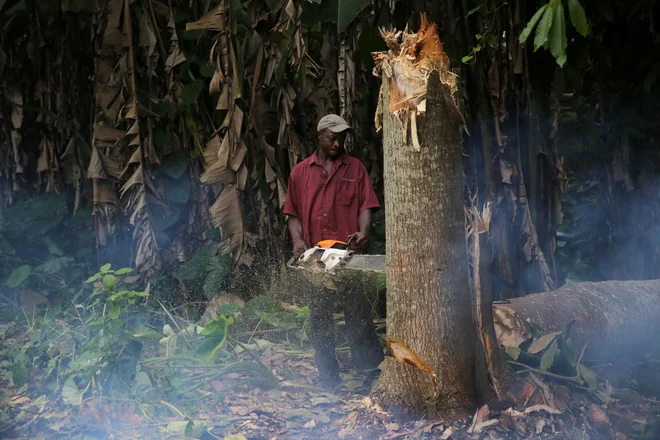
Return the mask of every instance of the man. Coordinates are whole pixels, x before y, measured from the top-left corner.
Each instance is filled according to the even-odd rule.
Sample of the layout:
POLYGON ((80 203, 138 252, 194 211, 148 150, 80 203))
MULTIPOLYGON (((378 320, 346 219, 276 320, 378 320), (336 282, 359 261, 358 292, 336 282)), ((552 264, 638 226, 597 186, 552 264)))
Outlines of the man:
MULTIPOLYGON (((331 114, 322 118, 317 125, 318 147, 315 153, 294 167, 290 176, 284 211, 289 216, 288 224, 293 244, 294 255, 298 257, 307 249, 322 240, 330 239, 346 241, 352 236, 359 252, 367 249, 372 219, 372 210, 380 207, 365 167, 359 160, 345 154, 343 148, 347 132, 353 129, 338 115, 331 114)), ((343 306, 345 317, 345 331, 350 347, 353 366, 359 370, 372 370, 383 360, 383 353, 372 323, 371 309, 362 289, 350 284, 345 286, 339 285, 336 293, 324 288, 311 293, 310 304, 310 338, 315 350, 315 358, 321 385, 332 387, 340 385, 339 366, 335 356, 335 343, 332 311, 334 303, 338 300, 343 306)))

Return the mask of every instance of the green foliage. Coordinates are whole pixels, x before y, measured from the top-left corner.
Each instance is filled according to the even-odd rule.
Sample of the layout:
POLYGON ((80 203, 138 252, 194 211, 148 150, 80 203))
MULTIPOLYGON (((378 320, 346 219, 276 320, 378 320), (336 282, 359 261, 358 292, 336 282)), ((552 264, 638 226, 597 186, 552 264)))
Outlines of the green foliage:
POLYGON ((231 259, 227 256, 217 256, 218 248, 217 244, 210 244, 200 249, 189 262, 183 264, 178 271, 179 275, 191 288, 204 294, 207 299, 211 299, 221 288, 222 285, 231 272, 231 259))
POLYGON ((190 282, 198 281, 204 278, 208 272, 212 257, 216 255, 218 251, 218 247, 217 244, 210 244, 198 250, 196 254, 187 262, 180 267, 178 272, 182 280, 190 282))
POLYGON ((89 273, 91 249, 93 242, 93 234, 88 226, 90 210, 81 210, 77 216, 70 215, 67 209, 64 197, 56 194, 44 194, 25 199, 20 199, 13 205, 4 209, 0 226, 0 301, 15 303, 19 301, 21 292, 27 289, 42 295, 52 301, 58 299, 68 300, 76 293, 75 285, 79 285, 89 273))
POLYGON ((13 205, 3 210, 3 221, 0 225, 0 232, 13 236, 42 236, 61 225, 67 215, 67 211, 64 197, 56 194, 47 193, 24 200, 19 200, 13 205))
POLYGON ((312 28, 319 25, 320 23, 325 22, 337 23, 338 17, 338 6, 339 0, 333 0, 309 1, 303 5, 303 14, 302 19, 303 25, 312 28))
POLYGON ((14 270, 7 279, 4 284, 7 287, 13 288, 17 287, 26 280, 32 271, 32 267, 28 265, 22 265, 14 270))
POLYGON ((231 267, 229 259, 226 255, 219 257, 215 257, 213 260, 204 282, 203 291, 207 299, 211 300, 220 289, 227 276, 229 276, 231 272, 231 267))
POLYGON ((358 15, 370 2, 369 0, 338 0, 337 19, 337 27, 338 33, 343 32, 355 19, 358 15))
POLYGON ((588 23, 586 17, 584 10, 582 6, 578 0, 568 0, 569 13, 571 22, 578 32, 581 35, 585 37, 587 36, 589 29, 588 23))
MULTIPOLYGON (((240 331, 282 327, 286 332, 299 331, 302 343, 309 320, 309 309, 284 310, 278 301, 266 296, 255 299, 242 308, 234 303, 221 306, 219 317, 202 326, 191 323, 162 307, 169 322, 159 332, 145 325, 145 301, 147 293, 135 288, 131 268, 114 269, 112 265, 106 264, 84 282, 86 287, 75 296, 73 301, 52 307, 36 318, 30 315, 12 316, 11 321, 0 325, 0 378, 11 379, 11 395, 25 394, 40 406, 47 405, 48 425, 63 420, 78 420, 74 416, 86 402, 101 406, 117 398, 122 402, 135 402, 153 418, 166 416, 171 423, 172 411, 181 417, 167 429, 195 437, 208 432, 208 427, 192 423, 177 406, 188 412, 199 410, 200 395, 221 400, 225 392, 234 387, 247 384, 267 389, 279 388, 281 382, 260 359, 258 351, 270 346, 269 356, 277 349, 268 341, 261 339, 256 343, 252 336, 240 340, 240 331), (227 390, 217 391, 217 379, 221 379, 227 390)), ((4 424, 21 417, 20 411, 4 406, 0 411, 0 423, 4 424)), ((215 257, 214 251, 202 251, 197 261, 215 257)), ((192 277, 200 276, 192 265, 186 268, 192 277)), ((275 337, 282 338, 281 332, 274 332, 275 337)), ((151 284, 152 290, 160 284, 151 284)))
POLYGON ((560 1, 556 6, 549 38, 549 47, 552 54, 555 58, 560 67, 563 67, 567 59, 566 51, 567 45, 566 28, 565 23, 564 10, 560 1))
MULTIPOLYGON (((172 179, 177 179, 181 178, 186 171, 188 167, 188 157, 183 153, 181 152, 168 157, 158 169, 159 172, 164 174, 172 179)), ((171 138, 171 133, 167 131, 168 139, 168 143, 171 138)))
POLYGON ((83 400, 84 392, 81 392, 76 384, 74 376, 70 376, 63 384, 62 393, 62 398, 65 403, 71 405, 81 405, 83 400))
POLYGON ((118 393, 121 389, 121 384, 133 380, 143 344, 136 340, 146 334, 143 328, 141 336, 133 333, 136 323, 128 317, 135 312, 137 299, 146 297, 148 293, 124 288, 123 276, 132 273, 130 269, 113 270, 106 263, 99 272, 88 279, 87 284, 96 283, 93 292, 82 290, 80 299, 63 308, 58 305, 46 310, 42 316, 31 316, 25 312, 14 315, 13 320, 0 326, 0 377, 9 375, 16 386, 27 386, 40 394, 46 389, 49 394, 56 392, 67 405, 79 406, 92 390, 106 394, 118 393), (38 377, 38 381, 28 383, 27 377, 38 377), (57 384, 62 384, 59 392, 57 384))
POLYGON ((461 59, 461 63, 468 63, 473 62, 481 51, 487 48, 496 49, 499 43, 499 36, 493 30, 491 26, 492 19, 500 9, 509 5, 507 1, 497 3, 493 8, 489 9, 486 0, 478 0, 476 7, 472 9, 466 14, 466 18, 478 13, 482 16, 482 20, 479 21, 480 25, 480 30, 475 36, 477 44, 471 48, 470 53, 461 59))
POLYGON ((182 421, 172 421, 167 424, 166 431, 171 434, 187 438, 202 438, 208 431, 208 426, 206 422, 201 420, 184 420, 182 421))
MULTIPOLYGON (((567 59, 566 48, 567 50, 566 21, 564 7, 561 0, 550 0, 550 2, 544 5, 534 14, 521 33, 519 40, 521 43, 525 43, 535 28, 534 49, 535 52, 542 47, 549 50, 555 58, 561 68, 566 64, 567 59)), ((578 0, 571 0, 568 2, 569 8, 569 14, 571 22, 579 34, 583 36, 587 36, 588 30, 588 26, 585 13, 581 5, 578 0)))
MULTIPOLYGON (((114 271, 110 269, 111 265, 107 264, 102 267, 100 272, 89 278, 86 283, 91 283, 100 279, 104 291, 107 295, 107 303, 110 306, 109 313, 110 318, 114 320, 118 318, 120 313, 127 310, 131 306, 135 304, 138 299, 147 297, 149 293, 145 292, 125 289, 121 290, 116 290, 117 282, 117 277, 132 272, 131 268, 125 268, 114 271)), ((97 288, 93 296, 102 291, 97 288)))
POLYGON ((549 6, 550 5, 546 4, 540 8, 532 17, 526 26, 521 33, 520 38, 520 43, 524 43, 531 34, 531 33, 534 28, 538 23, 541 18, 545 13, 549 6))
POLYGON ((205 339, 198 345, 197 352, 201 355, 211 361, 216 358, 216 357, 225 344, 228 334, 228 328, 234 321, 233 317, 228 318, 223 315, 207 323, 199 333, 205 336, 205 339))
POLYGON ((309 324, 309 308, 306 306, 294 311, 283 309, 281 303, 271 296, 267 295, 260 295, 247 302, 242 310, 241 310, 237 324, 240 329, 246 331, 250 329, 259 328, 263 330, 272 329, 283 329, 287 342, 292 334, 302 344, 307 338, 307 331, 309 324))
POLYGON ((518 368, 527 366, 528 372, 537 369, 541 372, 549 372, 559 378, 563 377, 569 384, 578 384, 587 388, 593 394, 597 396, 600 381, 597 375, 583 363, 583 359, 576 355, 571 345, 571 340, 561 332, 556 332, 548 334, 537 335, 532 339, 524 342, 518 346, 504 346, 504 353, 518 368))
POLYGON ((546 6, 537 26, 534 41, 534 51, 536 51, 542 47, 547 47, 549 37, 549 33, 552 25, 555 11, 559 2, 558 0, 551 0, 551 2, 546 6))
POLYGON ((541 358, 539 369, 542 371, 548 371, 554 363, 556 354, 557 354, 558 345, 556 341, 553 341, 545 351, 541 358))
POLYGON ((182 93, 182 99, 184 105, 190 105, 196 102, 199 98, 201 94, 204 89, 204 83, 201 79, 197 79, 190 83, 184 86, 182 93))

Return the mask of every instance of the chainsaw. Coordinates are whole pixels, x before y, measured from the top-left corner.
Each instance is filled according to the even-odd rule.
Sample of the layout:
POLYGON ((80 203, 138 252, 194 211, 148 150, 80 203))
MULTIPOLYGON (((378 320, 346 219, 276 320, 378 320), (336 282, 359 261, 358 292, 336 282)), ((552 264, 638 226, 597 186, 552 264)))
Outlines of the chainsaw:
POLYGON ((352 237, 346 242, 335 240, 324 240, 319 242, 313 247, 305 251, 300 257, 291 259, 287 264, 288 268, 300 270, 306 272, 324 273, 333 275, 338 272, 349 271, 364 271, 381 273, 385 273, 385 255, 371 255, 357 254, 350 249, 355 238, 352 237))
POLYGON ((325 240, 321 241, 298 257, 291 258, 286 265, 290 271, 305 278, 314 285, 323 286, 331 290, 337 290, 335 282, 341 280, 352 282, 368 274, 364 272, 375 273, 377 277, 384 276, 385 270, 385 255, 369 255, 357 254, 350 248, 355 238, 351 237, 347 242, 335 240, 325 240))
POLYGON ((336 267, 342 263, 347 261, 355 252, 350 249, 350 245, 354 242, 354 237, 350 237, 348 242, 344 242, 336 240, 324 240, 319 242, 313 247, 307 250, 295 261, 295 265, 300 267, 321 269, 321 270, 332 273, 336 267))

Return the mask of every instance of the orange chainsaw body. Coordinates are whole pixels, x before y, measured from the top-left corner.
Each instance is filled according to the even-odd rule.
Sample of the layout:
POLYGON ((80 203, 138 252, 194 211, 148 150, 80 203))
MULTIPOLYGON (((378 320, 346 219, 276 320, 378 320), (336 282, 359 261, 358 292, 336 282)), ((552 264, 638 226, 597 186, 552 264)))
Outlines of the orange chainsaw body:
POLYGON ((317 243, 317 247, 324 249, 332 249, 330 248, 339 249, 347 249, 347 243, 345 242, 340 241, 336 240, 323 240, 317 243))

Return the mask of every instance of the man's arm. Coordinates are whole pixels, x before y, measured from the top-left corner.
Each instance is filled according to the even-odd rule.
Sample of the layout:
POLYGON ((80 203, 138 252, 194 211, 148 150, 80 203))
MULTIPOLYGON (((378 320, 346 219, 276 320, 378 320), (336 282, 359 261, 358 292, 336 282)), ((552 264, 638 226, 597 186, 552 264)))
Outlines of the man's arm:
POLYGON ((359 231, 351 235, 356 238, 356 247, 362 249, 366 248, 368 242, 370 230, 372 223, 372 209, 365 209, 359 214, 358 223, 359 231))
POLYGON ((304 253, 307 248, 304 241, 302 224, 299 218, 294 216, 289 215, 288 222, 288 226, 289 230, 292 240, 294 257, 297 258, 304 253))
POLYGON ((358 180, 359 208, 358 227, 359 231, 351 235, 356 238, 356 248, 364 249, 368 246, 368 241, 373 218, 372 217, 373 210, 380 207, 377 197, 369 179, 366 169, 362 163, 359 163, 358 180))
POLYGON ((297 258, 306 250, 306 247, 304 239, 302 223, 300 219, 300 210, 299 208, 297 186, 296 169, 295 167, 289 177, 287 193, 283 212, 288 216, 288 226, 292 241, 294 257, 297 258))

